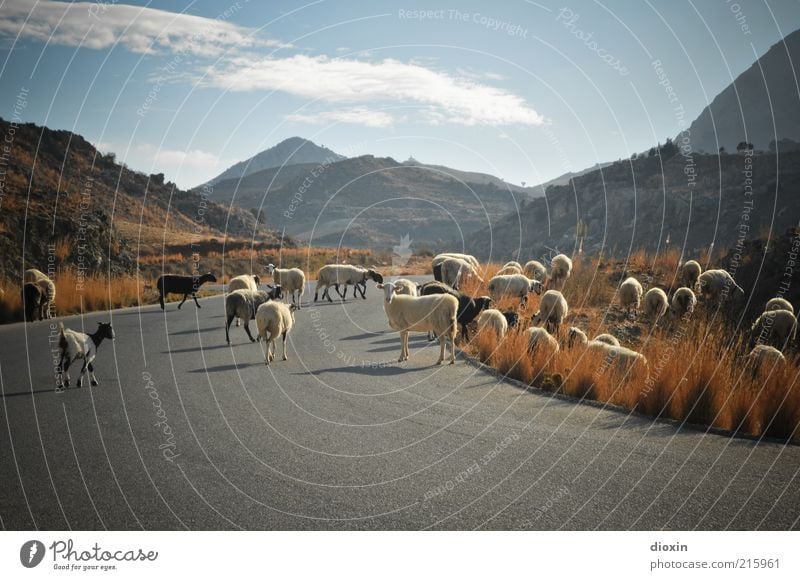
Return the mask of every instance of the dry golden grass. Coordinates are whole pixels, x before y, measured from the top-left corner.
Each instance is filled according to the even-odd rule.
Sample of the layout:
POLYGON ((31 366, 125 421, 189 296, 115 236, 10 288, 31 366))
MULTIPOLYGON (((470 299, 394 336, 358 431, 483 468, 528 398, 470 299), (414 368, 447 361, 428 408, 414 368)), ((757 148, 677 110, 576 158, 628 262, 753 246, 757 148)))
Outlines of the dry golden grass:
MULTIPOLYGON (((787 362, 772 368, 765 367, 756 372, 744 363, 748 337, 733 332, 725 322, 700 306, 693 316, 670 323, 663 319, 655 328, 640 315, 635 321, 629 321, 615 304, 614 297, 624 267, 618 262, 606 262, 601 258, 588 259, 584 257, 575 261, 575 270, 563 291, 570 305, 570 313, 558 336, 563 347, 555 357, 542 353, 529 354, 522 332, 538 308, 539 297, 531 295, 523 307, 518 300, 505 299, 493 306, 503 311, 516 310, 521 317, 521 329, 511 332, 500 342, 492 333, 480 333, 463 349, 501 373, 529 385, 579 398, 610 403, 650 416, 709 426, 748 435, 800 440, 800 386, 797 379, 800 370, 796 356, 787 352, 787 362), (622 345, 642 353, 648 359, 648 365, 635 365, 629 368, 605 364, 600 354, 587 352, 581 348, 566 348, 566 331, 569 326, 579 326, 591 337, 603 332, 610 332, 619 338, 622 345)), ((641 281, 648 275, 652 285, 669 288, 681 257, 674 251, 654 257, 641 252, 628 259, 625 275, 636 275, 641 281)), ((469 280, 462 287, 470 295, 486 294, 486 283, 499 268, 499 263, 486 266, 485 281, 469 280)))

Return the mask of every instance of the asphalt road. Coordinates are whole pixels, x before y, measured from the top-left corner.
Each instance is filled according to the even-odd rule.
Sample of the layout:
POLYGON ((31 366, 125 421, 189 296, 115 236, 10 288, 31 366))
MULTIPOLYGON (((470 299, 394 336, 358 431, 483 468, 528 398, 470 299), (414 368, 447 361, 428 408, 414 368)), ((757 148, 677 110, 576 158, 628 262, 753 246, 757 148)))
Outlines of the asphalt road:
POLYGON ((250 343, 242 329, 232 328, 232 347, 224 342, 222 297, 203 299, 200 311, 188 301, 179 312, 173 302, 164 313, 156 306, 65 318, 67 327, 94 330, 98 321, 112 320, 117 340, 102 344, 95 366, 100 385, 56 394, 48 322, 0 327, 2 408, 0 415, 0 522, 5 529, 779 529, 797 528, 800 515, 800 448, 721 436, 524 391, 460 360, 453 366, 433 366, 439 351, 419 335, 412 338, 410 362, 398 365, 399 337, 388 331, 378 292, 370 284, 367 299, 312 306, 308 292, 291 336, 288 361, 265 367, 260 345, 250 343))

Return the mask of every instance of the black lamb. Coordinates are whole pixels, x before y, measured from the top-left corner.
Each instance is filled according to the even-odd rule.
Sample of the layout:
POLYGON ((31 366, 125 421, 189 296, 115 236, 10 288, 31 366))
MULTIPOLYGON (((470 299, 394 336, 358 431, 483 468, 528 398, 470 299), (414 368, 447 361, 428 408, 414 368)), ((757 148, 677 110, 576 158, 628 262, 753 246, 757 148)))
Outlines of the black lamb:
MULTIPOLYGON (((457 321, 461 326, 461 330, 462 336, 465 341, 469 341, 469 336, 468 325, 477 318, 481 311, 489 307, 491 302, 491 297, 485 296, 472 298, 452 289, 450 286, 441 282, 427 282, 418 288, 420 296, 438 294, 449 294, 455 296, 459 301, 459 305, 457 313, 457 321)), ((430 341, 432 339, 429 334, 430 341)))
POLYGON ((217 282, 216 278, 210 271, 200 276, 165 275, 158 278, 156 286, 159 292, 159 300, 162 311, 165 308, 165 297, 169 294, 184 294, 183 299, 178 306, 178 310, 190 295, 194 300, 197 308, 201 308, 196 296, 196 293, 203 284, 207 282, 217 282))

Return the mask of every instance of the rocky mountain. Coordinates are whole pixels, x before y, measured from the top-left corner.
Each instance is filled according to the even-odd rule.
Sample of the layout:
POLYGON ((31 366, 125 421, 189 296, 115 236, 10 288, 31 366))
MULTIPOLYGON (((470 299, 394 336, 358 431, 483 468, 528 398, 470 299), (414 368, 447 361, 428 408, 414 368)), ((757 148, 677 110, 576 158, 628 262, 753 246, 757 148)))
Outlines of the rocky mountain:
POLYGON ((421 163, 412 157, 402 163, 407 166, 416 166, 440 172, 463 182, 475 184, 491 185, 501 189, 507 189, 519 194, 524 197, 531 196, 542 195, 544 190, 539 187, 538 189, 533 187, 523 187, 507 182, 501 178, 490 174, 453 169, 449 167, 440 165, 421 163))
POLYGON ((517 255, 525 259, 550 255, 556 250, 571 253, 576 249, 576 230, 581 220, 587 228, 584 250, 590 252, 602 251, 623 257, 630 249, 662 250, 667 246, 685 248, 687 255, 695 255, 713 242, 717 248, 736 245, 740 240, 754 239, 770 231, 780 233, 797 224, 800 209, 800 151, 781 153, 779 164, 774 153, 761 153, 751 157, 743 154, 699 155, 687 157, 677 153, 668 159, 655 155, 617 162, 605 168, 572 179, 569 184, 548 188, 546 197, 524 203, 517 212, 508 215, 492 228, 486 228, 467 237, 467 249, 479 257, 506 260, 517 255))
POLYGON ((210 181, 205 185, 214 185, 225 180, 236 179, 268 169, 301 164, 323 164, 341 160, 345 157, 305 139, 298 137, 292 137, 281 142, 276 145, 232 166, 210 181))
POLYGON ((496 221, 517 207, 520 199, 528 197, 523 189, 485 180, 465 183, 466 171, 458 176, 425 165, 400 163, 390 158, 379 158, 369 155, 334 162, 297 165, 270 169, 248 175, 241 179, 225 180, 214 185, 212 197, 215 201, 260 211, 261 219, 269 227, 316 245, 362 247, 388 250, 406 238, 414 249, 426 244, 432 246, 453 238, 458 238, 496 221))
MULTIPOLYGON (((187 242, 215 237, 252 237, 257 230, 255 216, 252 212, 235 208, 231 211, 202 195, 178 189, 172 182, 164 183, 164 175, 144 175, 116 163, 113 154, 103 155, 81 136, 67 131, 57 131, 31 124, 16 124, 0 119, 0 133, 9 139, 0 145, 0 274, 9 279, 19 279, 25 266, 45 270, 48 263, 54 263, 54 267, 78 266, 90 273, 97 270, 117 272, 130 271, 135 268, 137 254, 160 251, 162 243, 187 242)), ((276 239, 274 233, 258 228, 259 240, 276 239)))
POLYGON ((729 152, 735 151, 737 144, 743 141, 752 143, 756 149, 767 150, 771 140, 785 138, 800 142, 800 94, 797 87, 798 67, 800 60, 800 30, 792 33, 774 45, 748 69, 736 78, 734 82, 722 91, 691 125, 689 130, 692 146, 696 151, 715 152, 722 146, 729 152))

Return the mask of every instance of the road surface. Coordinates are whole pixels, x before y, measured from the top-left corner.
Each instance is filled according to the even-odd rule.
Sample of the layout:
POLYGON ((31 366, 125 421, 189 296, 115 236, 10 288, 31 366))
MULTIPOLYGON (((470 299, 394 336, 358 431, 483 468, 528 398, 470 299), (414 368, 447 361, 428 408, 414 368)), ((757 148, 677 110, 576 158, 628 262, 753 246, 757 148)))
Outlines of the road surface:
POLYGON ((420 336, 412 337, 410 362, 398 365, 399 337, 388 331, 379 293, 371 284, 366 299, 313 306, 308 292, 291 336, 288 361, 265 367, 260 345, 250 343, 242 329, 232 328, 232 346, 224 344, 222 297, 203 299, 200 311, 189 301, 178 311, 174 302, 163 313, 157 305, 63 319, 70 328, 94 330, 98 321, 112 320, 117 340, 102 344, 95 365, 100 385, 56 393, 48 321, 0 327, 2 408, 0 415, 0 522, 5 529, 783 529, 797 528, 800 515, 800 447, 725 437, 525 391, 460 360, 453 366, 433 366, 439 351, 420 336))

